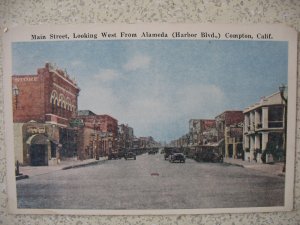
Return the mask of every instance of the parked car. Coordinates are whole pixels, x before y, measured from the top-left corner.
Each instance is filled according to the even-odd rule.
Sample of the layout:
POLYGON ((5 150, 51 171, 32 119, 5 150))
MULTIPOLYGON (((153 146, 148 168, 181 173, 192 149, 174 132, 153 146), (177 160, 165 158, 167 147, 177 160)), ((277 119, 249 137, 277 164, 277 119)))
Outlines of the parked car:
POLYGON ((149 156, 151 154, 156 154, 155 150, 152 150, 148 151, 149 156))
POLYGON ((208 151, 210 152, 205 152, 202 157, 202 160, 205 162, 215 162, 213 163, 219 162, 223 162, 223 156, 222 154, 214 153, 216 152, 212 152, 208 151))
POLYGON ((170 158, 169 161, 173 163, 176 162, 185 163, 185 158, 184 154, 180 153, 175 153, 171 155, 170 154, 170 158))
POLYGON ((179 151, 175 148, 173 148, 165 147, 164 150, 164 158, 165 160, 169 159, 170 155, 171 155, 178 152, 179 151))
POLYGON ((132 159, 136 160, 136 154, 133 152, 127 152, 124 156, 124 157, 127 161, 127 159, 132 159))
POLYGON ((108 156, 108 160, 117 159, 118 159, 117 153, 112 152, 112 154, 111 152, 108 156))
POLYGON ((108 160, 115 159, 121 159, 122 157, 122 153, 120 152, 111 152, 108 156, 108 160))

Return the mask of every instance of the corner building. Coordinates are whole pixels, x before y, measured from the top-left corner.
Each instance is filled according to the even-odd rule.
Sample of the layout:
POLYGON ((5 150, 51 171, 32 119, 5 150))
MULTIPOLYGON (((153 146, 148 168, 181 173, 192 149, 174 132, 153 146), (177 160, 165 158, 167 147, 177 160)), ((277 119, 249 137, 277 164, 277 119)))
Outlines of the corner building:
MULTIPOLYGON (((284 105, 280 96, 280 92, 276 92, 269 96, 261 98, 260 101, 248 107, 244 111, 244 140, 245 160, 259 162, 263 162, 262 156, 266 154, 274 156, 273 160, 280 161, 284 160, 284 133, 285 135, 284 126, 284 105)), ((264 157, 265 162, 268 162, 268 157, 264 157)))
POLYGON ((222 153, 224 157, 229 158, 238 158, 242 157, 243 151, 243 126, 244 116, 243 111, 235 110, 228 110, 215 117, 216 122, 217 134, 217 139, 221 149, 222 149, 222 153))
POLYGON ((33 165, 35 166, 55 164, 59 162, 60 158, 63 157, 62 153, 69 155, 70 153, 66 146, 62 146, 61 143, 65 142, 63 133, 70 129, 69 133, 75 133, 69 126, 69 122, 71 118, 76 116, 77 112, 78 98, 80 90, 76 83, 66 72, 55 67, 49 63, 46 63, 44 68, 39 68, 36 75, 12 75, 13 105, 13 116, 15 140, 15 157, 22 165, 33 165))

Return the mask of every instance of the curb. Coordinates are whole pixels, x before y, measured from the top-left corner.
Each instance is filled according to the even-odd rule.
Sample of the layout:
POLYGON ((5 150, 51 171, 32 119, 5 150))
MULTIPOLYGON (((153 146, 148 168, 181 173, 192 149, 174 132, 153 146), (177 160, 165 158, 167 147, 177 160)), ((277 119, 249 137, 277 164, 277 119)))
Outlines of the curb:
POLYGON ((27 175, 18 175, 17 177, 16 175, 16 180, 28 179, 30 177, 27 175))
MULTIPOLYGON (((76 168, 89 166, 103 163, 107 160, 98 160, 100 161, 95 161, 87 163, 85 163, 74 165, 66 166, 59 169, 56 170, 66 170, 76 168)), ((28 179, 30 177, 27 175, 19 174, 21 175, 16 176, 16 180, 28 179)))
MULTIPOLYGON (((227 162, 223 162, 224 164, 229 165, 236 166, 248 169, 251 169, 264 172, 269 174, 271 173, 269 173, 267 172, 262 170, 254 169, 250 167, 246 166, 248 165, 244 165, 233 163, 227 162)), ((280 173, 280 172, 275 174, 271 174, 272 175, 276 176, 285 177, 285 173, 280 173)))
POLYGON ((245 168, 245 166, 240 164, 231 163, 227 162, 223 162, 223 164, 234 166, 245 168))
POLYGON ((84 167, 97 164, 104 162, 106 160, 102 160, 100 161, 96 161, 88 163, 86 163, 75 165, 67 166, 62 168, 62 170, 66 170, 75 168, 84 167))

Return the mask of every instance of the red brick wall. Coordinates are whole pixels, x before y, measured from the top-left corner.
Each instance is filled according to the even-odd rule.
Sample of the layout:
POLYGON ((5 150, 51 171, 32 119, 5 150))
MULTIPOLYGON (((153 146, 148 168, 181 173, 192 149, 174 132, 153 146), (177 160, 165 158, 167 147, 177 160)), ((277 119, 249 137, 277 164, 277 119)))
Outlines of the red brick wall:
POLYGON ((201 123, 201 130, 202 132, 208 130, 208 129, 216 127, 216 123, 215 120, 202 120, 200 121, 201 123))
POLYGON ((49 64, 46 64, 45 68, 41 68, 37 70, 37 75, 14 75, 12 78, 12 87, 17 86, 20 91, 19 95, 16 97, 13 96, 13 104, 14 122, 27 122, 31 120, 35 120, 39 122, 45 122, 45 114, 54 114, 60 117, 68 119, 76 116, 78 96, 80 90, 68 76, 64 74, 64 72, 60 70, 51 70, 49 64), (57 94, 54 102, 54 97, 52 100, 56 105, 51 102, 51 96, 54 90, 57 94))
POLYGON ((36 75, 31 75, 27 76, 13 76, 12 80, 13 86, 18 87, 19 91, 19 96, 13 96, 13 116, 14 122, 27 122, 31 120, 35 120, 39 122, 43 122, 44 118, 45 111, 44 104, 44 87, 42 78, 36 75))
POLYGON ((225 122, 226 126, 232 125, 240 123, 244 121, 244 116, 242 111, 227 111, 229 112, 225 112, 225 122))
POLYGON ((115 137, 117 136, 118 128, 118 121, 112 117, 108 115, 100 115, 96 116, 100 119, 100 128, 102 132, 112 132, 113 136, 115 137))
POLYGON ((220 120, 220 119, 224 121, 226 126, 237 124, 244 121, 244 116, 242 111, 226 111, 216 117, 216 120, 220 120))
POLYGON ((223 138, 224 138, 225 127, 227 127, 231 125, 235 125, 244 121, 244 116, 242 111, 226 111, 216 117, 216 123, 218 134, 218 141, 219 141, 223 138))

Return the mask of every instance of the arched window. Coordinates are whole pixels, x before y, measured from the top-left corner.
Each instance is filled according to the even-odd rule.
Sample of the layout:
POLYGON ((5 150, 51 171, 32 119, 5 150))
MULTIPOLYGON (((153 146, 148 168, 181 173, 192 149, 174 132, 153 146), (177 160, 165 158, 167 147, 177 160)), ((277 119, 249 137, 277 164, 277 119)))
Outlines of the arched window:
POLYGON ((59 109, 59 115, 62 116, 64 115, 64 108, 65 102, 65 98, 63 94, 60 94, 59 97, 59 103, 58 101, 59 109))
POLYGON ((56 90, 53 90, 50 97, 51 109, 51 113, 53 114, 57 112, 57 106, 58 98, 58 94, 56 90))
POLYGON ((50 97, 50 102, 52 102, 56 99, 58 98, 58 94, 56 90, 53 90, 50 97))
POLYGON ((51 113, 53 114, 55 110, 55 101, 53 98, 51 101, 51 113))
POLYGON ((54 101, 54 114, 57 114, 58 112, 58 101, 57 97, 54 101))
POLYGON ((70 108, 71 102, 71 101, 69 97, 67 97, 66 100, 66 107, 67 111, 71 111, 71 106, 70 108))

